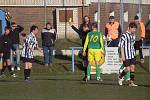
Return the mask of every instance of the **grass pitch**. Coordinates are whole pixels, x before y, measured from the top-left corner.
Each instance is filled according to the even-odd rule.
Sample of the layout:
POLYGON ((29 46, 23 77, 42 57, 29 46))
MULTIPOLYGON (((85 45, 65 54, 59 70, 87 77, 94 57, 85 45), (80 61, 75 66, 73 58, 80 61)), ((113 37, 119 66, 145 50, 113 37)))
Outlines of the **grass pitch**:
POLYGON ((66 56, 60 59, 57 56, 55 59, 55 63, 53 67, 47 67, 42 65, 42 59, 38 57, 37 57, 35 61, 37 63, 34 63, 31 78, 31 83, 28 83, 24 82, 23 77, 23 68, 21 71, 17 72, 18 77, 16 78, 11 78, 8 73, 5 78, 1 79, 0 80, 0 100, 149 100, 150 98, 150 74, 147 70, 148 68, 147 59, 144 64, 140 64, 140 62, 137 66, 136 75, 136 83, 140 86, 136 87, 129 87, 125 81, 123 86, 118 86, 117 81, 117 75, 115 74, 106 75, 102 75, 102 77, 104 81, 102 82, 98 82, 94 80, 92 80, 87 83, 86 83, 82 81, 82 77, 84 76, 83 72, 81 70, 81 66, 77 60, 76 63, 76 69, 74 73, 71 72, 71 58, 66 56))

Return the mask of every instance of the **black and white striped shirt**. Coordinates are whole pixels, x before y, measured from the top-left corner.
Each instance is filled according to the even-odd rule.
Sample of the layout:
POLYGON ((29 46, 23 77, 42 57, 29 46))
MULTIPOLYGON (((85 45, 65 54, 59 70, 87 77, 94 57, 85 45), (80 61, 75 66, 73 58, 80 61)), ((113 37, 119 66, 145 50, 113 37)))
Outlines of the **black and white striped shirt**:
POLYGON ((33 51, 34 49, 37 45, 37 41, 35 35, 32 33, 31 33, 28 35, 27 36, 24 43, 22 51, 22 57, 29 58, 33 58, 33 51))
POLYGON ((135 54, 134 44, 135 42, 135 35, 134 34, 127 31, 127 32, 121 35, 120 41, 118 47, 120 47, 124 49, 124 53, 125 59, 126 60, 134 58, 135 54))

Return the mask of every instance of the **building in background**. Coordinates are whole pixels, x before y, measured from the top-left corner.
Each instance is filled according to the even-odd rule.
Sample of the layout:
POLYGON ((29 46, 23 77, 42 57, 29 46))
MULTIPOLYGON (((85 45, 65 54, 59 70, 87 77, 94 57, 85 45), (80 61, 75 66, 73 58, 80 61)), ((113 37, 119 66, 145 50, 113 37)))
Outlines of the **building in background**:
POLYGON ((4 9, 8 9, 12 16, 13 16, 12 20, 25 27, 25 33, 29 33, 29 27, 33 24, 34 24, 38 25, 41 30, 43 26, 44 27, 46 21, 48 21, 52 23, 56 29, 58 34, 59 39, 60 38, 76 38, 79 36, 70 28, 69 23, 70 25, 69 21, 71 18, 71 24, 74 24, 77 28, 82 22, 82 17, 85 15, 89 15, 91 19, 92 22, 100 22, 100 29, 103 33, 105 25, 108 21, 108 19, 110 15, 114 15, 119 22, 121 17, 122 19, 124 30, 127 28, 129 22, 132 21, 135 15, 139 15, 139 13, 141 13, 141 17, 145 24, 149 20, 150 10, 149 12, 150 6, 150 0, 0 0, 0 8, 4 9), (120 2, 123 1, 123 5, 122 14, 120 14, 121 7, 120 2), (100 15, 99 17, 97 16, 100 15))

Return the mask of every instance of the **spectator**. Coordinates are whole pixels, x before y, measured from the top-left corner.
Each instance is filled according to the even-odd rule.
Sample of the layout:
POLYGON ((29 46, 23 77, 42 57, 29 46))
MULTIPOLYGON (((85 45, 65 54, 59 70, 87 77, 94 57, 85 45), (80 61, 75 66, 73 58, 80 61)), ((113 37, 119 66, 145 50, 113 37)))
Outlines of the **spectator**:
POLYGON ((119 39, 120 36, 122 32, 121 27, 119 23, 120 22, 115 21, 114 16, 110 16, 109 18, 109 22, 106 24, 105 29, 105 35, 108 39, 107 45, 109 46, 107 47, 118 47, 119 39))
POLYGON ((20 57, 19 44, 20 44, 19 33, 25 29, 19 25, 15 25, 17 24, 14 22, 12 22, 11 25, 12 29, 12 33, 11 34, 13 46, 15 49, 13 50, 11 50, 11 57, 12 69, 13 71, 15 66, 16 67, 18 71, 19 69, 20 71, 20 57), (14 58, 14 51, 16 54, 16 63, 15 65, 14 58))
MULTIPOLYGON (((92 31, 92 23, 90 22, 90 18, 88 16, 84 16, 83 21, 83 22, 80 26, 78 30, 74 25, 71 26, 73 30, 75 30, 79 35, 80 39, 82 39, 82 47, 84 47, 85 40, 88 33, 88 32, 92 31)), ((84 60, 84 71, 85 75, 83 79, 83 81, 86 81, 87 79, 87 73, 88 59, 87 60, 88 56, 87 55, 88 51, 86 49, 86 55, 83 60, 84 60)))
POLYGON ((54 45, 56 40, 56 32, 54 28, 53 30, 51 23, 47 22, 49 23, 46 23, 46 27, 42 30, 41 35, 42 39, 42 43, 44 56, 44 62, 45 66, 49 66, 48 65, 52 66, 53 64, 54 56, 53 58, 54 54, 53 56, 54 45))
POLYGON ((41 52, 42 52, 41 48, 38 47, 38 42, 37 44, 36 36, 38 33, 38 27, 34 25, 32 26, 31 26, 30 30, 30 34, 26 36, 26 37, 23 47, 22 53, 23 61, 25 64, 24 73, 24 77, 25 81, 29 82, 31 70, 32 68, 33 56, 33 52, 35 47, 41 52))
POLYGON ((5 31, 4 36, 3 34, 0 38, 0 52, 3 59, 3 66, 1 70, 0 77, 3 77, 4 76, 4 72, 6 68, 7 67, 9 71, 9 73, 10 73, 12 77, 16 77, 15 73, 13 73, 15 72, 11 70, 11 66, 10 55, 11 48, 13 51, 14 49, 12 45, 12 41, 10 37, 11 29, 11 28, 6 26, 5 29, 5 31))
POLYGON ((136 41, 134 46, 135 48, 135 50, 139 50, 139 52, 141 63, 144 63, 144 58, 142 50, 143 49, 139 47, 142 46, 143 41, 145 37, 145 27, 143 22, 141 21, 140 20, 138 16, 136 16, 135 15, 134 20, 137 25, 137 29, 136 33, 137 31, 136 37, 136 41))

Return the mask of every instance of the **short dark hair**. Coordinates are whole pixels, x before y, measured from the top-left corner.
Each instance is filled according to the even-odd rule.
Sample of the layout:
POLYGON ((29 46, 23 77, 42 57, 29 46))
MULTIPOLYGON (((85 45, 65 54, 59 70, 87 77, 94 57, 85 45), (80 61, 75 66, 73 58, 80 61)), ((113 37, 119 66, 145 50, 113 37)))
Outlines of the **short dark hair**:
POLYGON ((137 28, 137 24, 134 22, 130 22, 129 27, 130 28, 137 28))
POLYGON ((47 22, 46 25, 50 24, 51 26, 51 23, 49 22, 47 22))
POLYGON ((114 16, 110 16, 109 19, 115 19, 115 17, 114 16))
POLYGON ((136 15, 134 18, 134 20, 139 20, 139 16, 136 15))
POLYGON ((46 24, 46 28, 47 30, 47 25, 50 25, 52 30, 52 24, 49 22, 47 22, 46 24))
POLYGON ((38 30, 38 26, 34 25, 33 24, 30 28, 30 32, 31 32, 37 28, 38 30))
POLYGON ((97 23, 92 23, 92 27, 97 28, 97 23))

